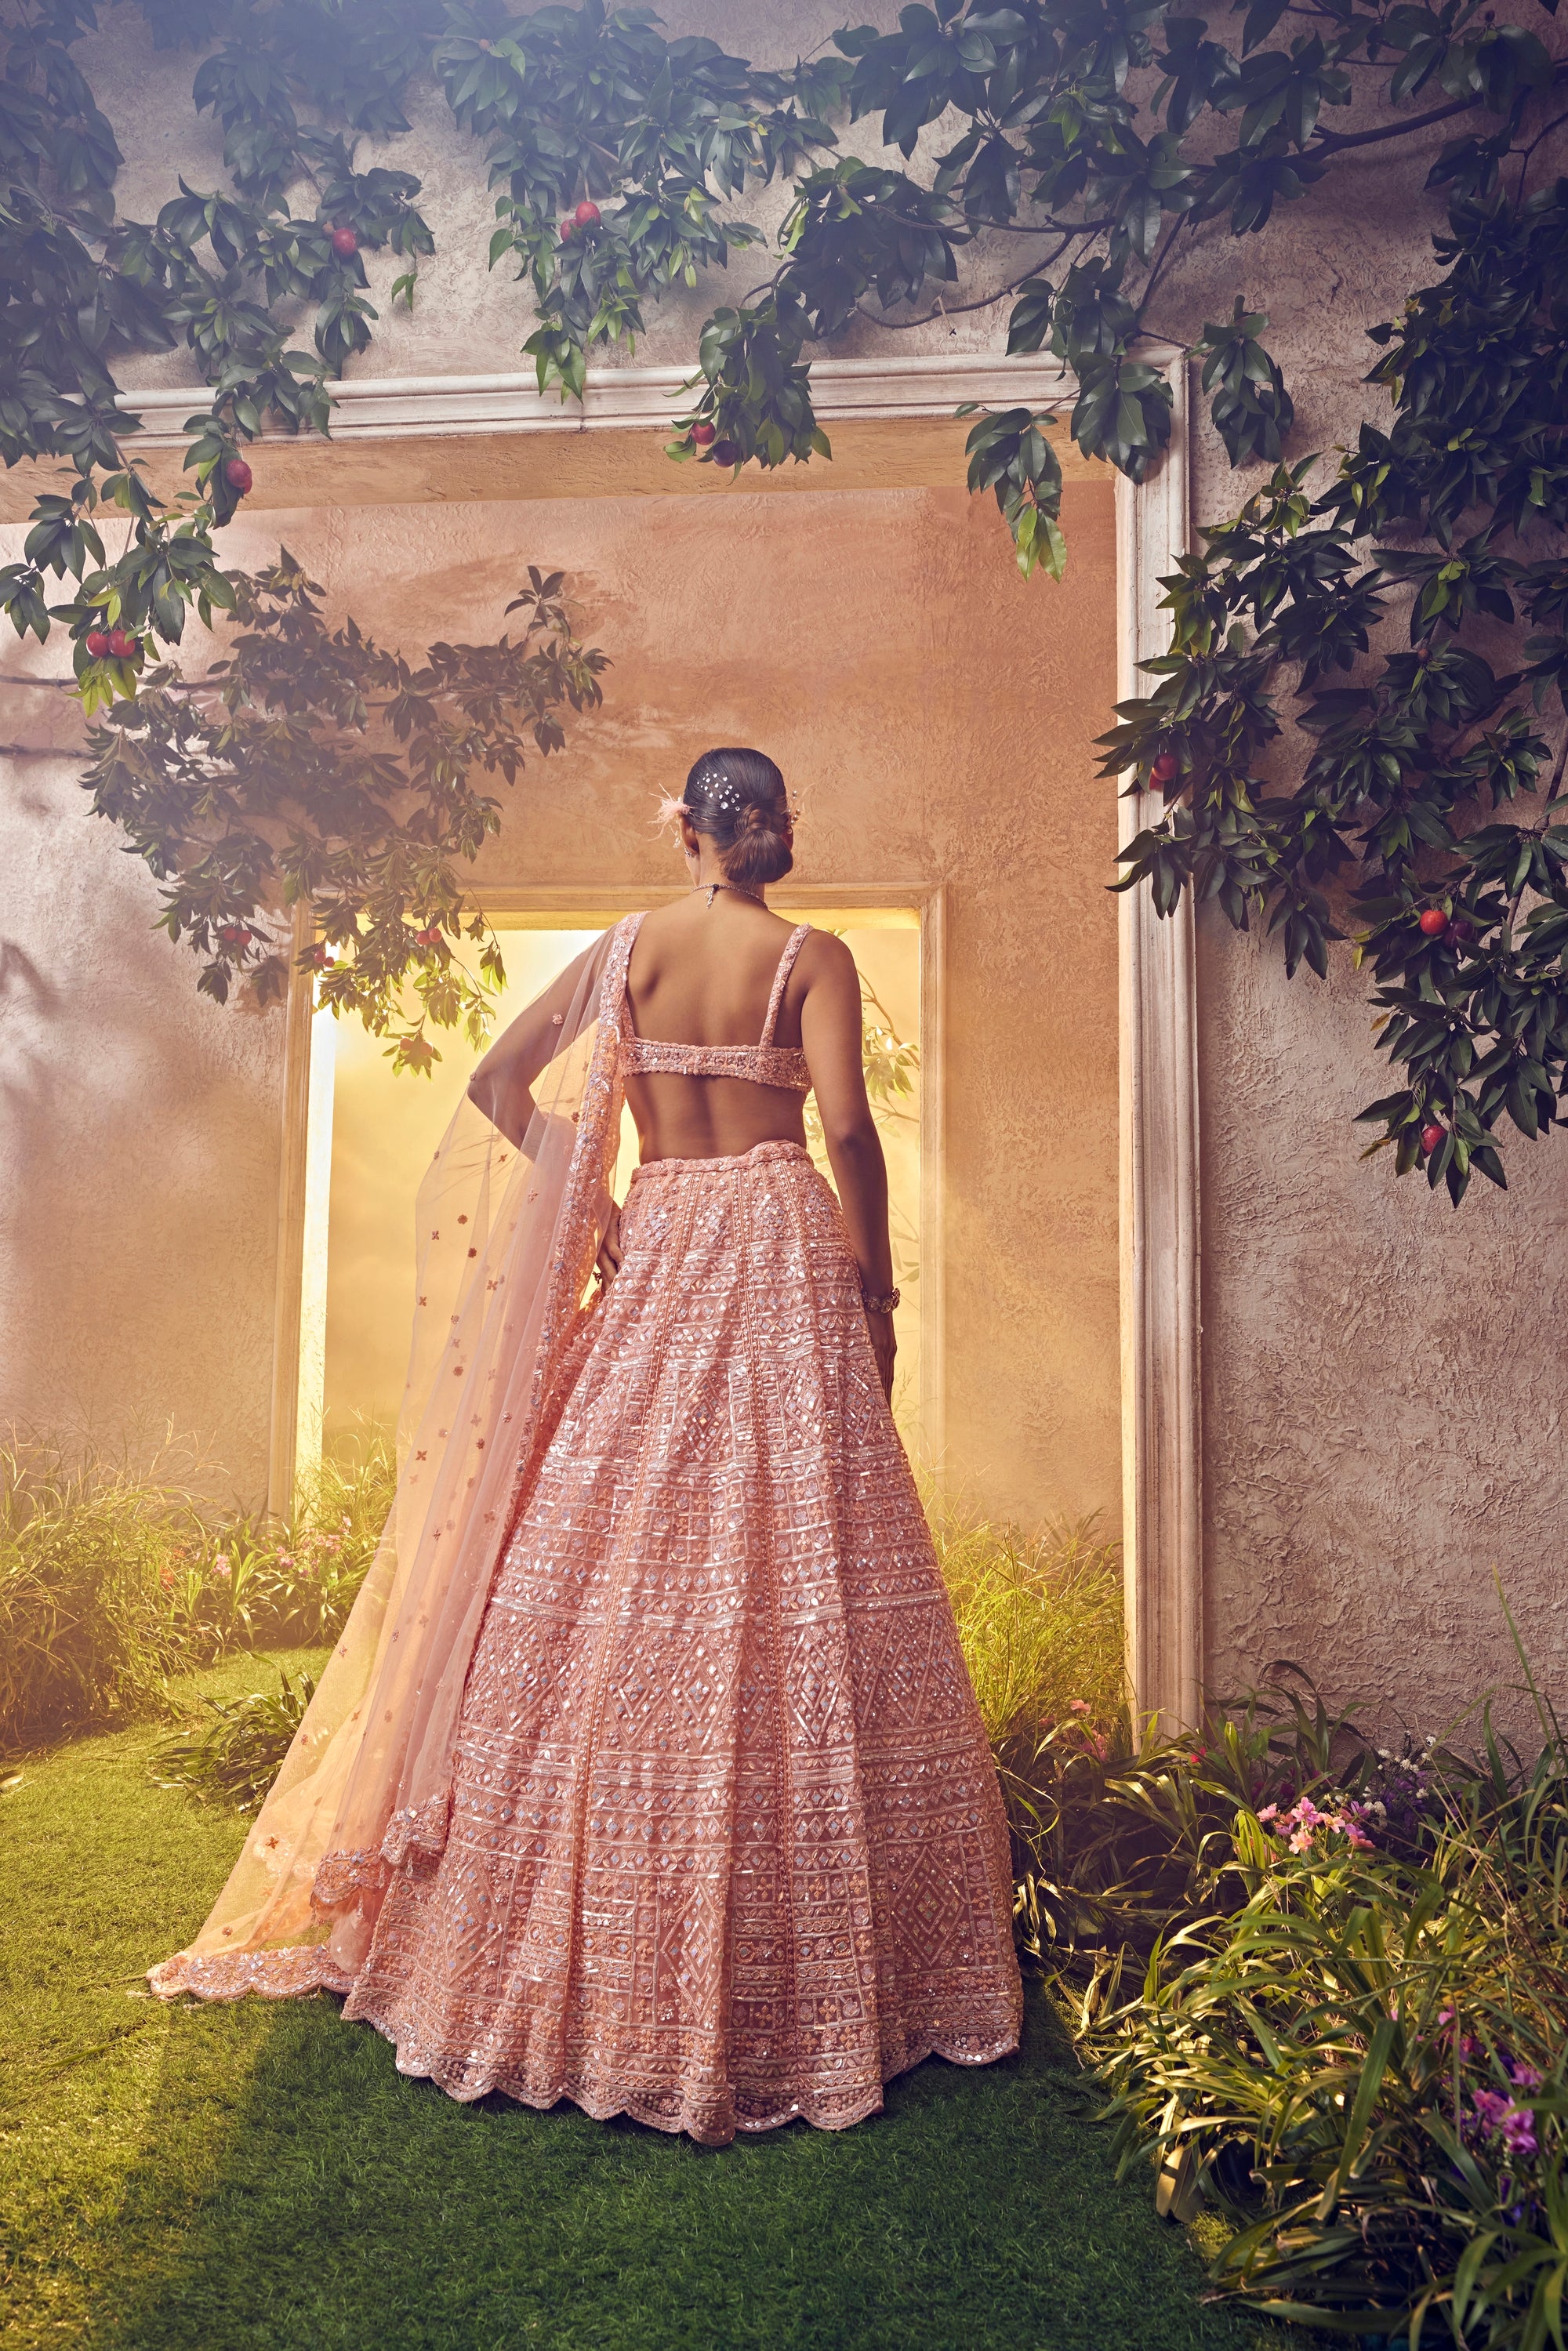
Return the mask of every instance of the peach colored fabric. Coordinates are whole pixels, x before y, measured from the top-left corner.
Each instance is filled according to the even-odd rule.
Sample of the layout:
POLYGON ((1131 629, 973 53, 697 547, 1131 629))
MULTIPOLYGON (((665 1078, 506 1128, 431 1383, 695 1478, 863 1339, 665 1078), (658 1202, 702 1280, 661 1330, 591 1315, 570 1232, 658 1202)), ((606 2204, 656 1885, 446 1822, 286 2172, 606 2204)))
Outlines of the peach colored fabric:
POLYGON ((285 1996, 351 1984, 391 1874, 414 1852, 438 1854, 444 1838, 462 1693, 504 1539, 564 1399, 559 1375, 593 1266, 620 1129, 619 1024, 629 932, 622 923, 590 948, 512 1026, 526 1065, 540 1071, 528 1098, 510 1104, 520 1151, 474 1104, 464 1102, 437 1151, 417 1199, 418 1286, 408 1384, 398 1429, 398 1488, 374 1561, 280 1772, 207 1919, 193 1944, 149 1972, 160 1996, 285 1996))
MULTIPOLYGON (((258 1934, 244 1861, 195 1947, 153 1972, 155 1988, 219 1999, 332 1988, 396 2043, 398 2065, 466 2100, 497 2089, 539 2106, 563 2097, 714 2143, 796 2117, 841 2128, 878 2107, 884 2080, 932 2053, 979 2064, 1016 2047, 1021 2009, 1007 1836, 994 1770, 918 1497, 875 1373, 854 1260, 837 1202, 800 1144, 776 1141, 734 1159, 658 1162, 637 1171, 622 1216, 622 1269, 587 1312, 577 1307, 594 1238, 591 1197, 619 1119, 632 916, 611 935, 558 1233, 554 1299, 535 1360, 494 1368, 533 1395, 528 1458, 514 1466, 514 1516, 472 1641, 447 1645, 438 1687, 404 1667, 420 1717, 448 1708, 455 1727, 411 1835, 378 1764, 374 1843, 357 1852, 330 1834, 316 1873, 316 1933, 258 1934)), ((398 1753, 422 1740, 389 1713, 398 1753)), ((266 1810, 246 1848, 265 1846, 266 1810)))
MULTIPOLYGON (((789 934, 776 970, 759 1042, 755 1046, 704 1046, 671 1040, 641 1039, 635 1032, 629 1004, 622 1002, 620 1061, 621 1072, 734 1078, 807 1094, 813 1086, 805 1053, 800 1049, 776 1046, 773 1039, 785 988, 800 948, 810 935, 810 925, 802 923, 789 934)), ((633 943, 642 916, 631 920, 630 935, 633 943)))
POLYGON ((371 2020, 397 2044, 399 2066, 468 2100, 496 2089, 538 2106, 562 2098, 715 2144, 799 2116, 841 2128, 879 2107, 883 2081, 933 2052, 979 2064, 1016 2046, 1020 2006, 1007 1841, 995 1775, 921 1507, 875 1373, 853 1259, 836 1200, 799 1144, 770 1142, 737 1159, 658 1162, 637 1172, 622 1217, 623 1265, 602 1306, 577 1335, 571 1391, 502 1562, 465 1694, 445 1852, 396 1876, 344 2014, 371 2020))

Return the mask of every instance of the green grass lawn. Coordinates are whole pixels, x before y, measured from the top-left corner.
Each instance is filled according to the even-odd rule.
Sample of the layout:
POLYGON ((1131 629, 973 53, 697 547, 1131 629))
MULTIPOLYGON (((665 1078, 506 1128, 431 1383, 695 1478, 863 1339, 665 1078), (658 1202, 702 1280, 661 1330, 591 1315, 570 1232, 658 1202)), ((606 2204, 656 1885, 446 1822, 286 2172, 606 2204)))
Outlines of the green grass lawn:
MULTIPOLYGON (((799 2126, 716 2150, 563 2107, 542 2116, 497 2098, 466 2107, 395 2073, 391 2048, 368 2027, 342 2025, 334 2000, 168 2008, 148 1997, 140 1972, 195 1931, 241 1838, 243 1823, 148 1783, 150 1731, 86 1739, 27 1764, 0 1806, 5 1875, 0 2098, 0 2336, 9 2351, 78 2343, 111 2351, 1213 2351, 1288 2340, 1237 2313, 1201 2307, 1202 2265, 1183 2233, 1155 2220, 1148 2178, 1115 2184, 1105 2137, 1059 2023, 1032 1988, 1026 2047, 1019 2059, 975 2074, 934 2061, 890 2086, 886 2114, 840 2136, 799 2126)), ((248 1657, 203 1677, 202 1687, 228 1696, 269 1680, 248 1657)))

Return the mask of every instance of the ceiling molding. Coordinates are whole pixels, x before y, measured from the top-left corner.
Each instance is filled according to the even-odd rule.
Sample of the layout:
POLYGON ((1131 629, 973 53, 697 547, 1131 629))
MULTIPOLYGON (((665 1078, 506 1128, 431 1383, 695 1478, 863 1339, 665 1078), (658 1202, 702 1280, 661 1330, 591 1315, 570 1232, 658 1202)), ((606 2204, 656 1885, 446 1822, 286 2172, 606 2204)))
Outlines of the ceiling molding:
MULTIPOLYGON (((328 386, 332 410, 331 438, 342 442, 665 427, 689 409, 693 370, 682 366, 590 368, 581 406, 539 392, 533 373, 350 378, 328 386)), ((811 366, 812 401, 818 416, 827 423, 850 419, 950 418, 959 403, 1041 406, 1070 391, 1072 378, 1056 360, 1037 355, 1011 359, 988 353, 893 355, 876 360, 816 360, 811 366)), ((144 420, 130 445, 137 449, 183 446, 185 419, 205 403, 206 386, 138 389, 126 385, 120 393, 124 408, 144 420)), ((278 427, 267 426, 261 437, 267 441, 291 438, 278 427)))

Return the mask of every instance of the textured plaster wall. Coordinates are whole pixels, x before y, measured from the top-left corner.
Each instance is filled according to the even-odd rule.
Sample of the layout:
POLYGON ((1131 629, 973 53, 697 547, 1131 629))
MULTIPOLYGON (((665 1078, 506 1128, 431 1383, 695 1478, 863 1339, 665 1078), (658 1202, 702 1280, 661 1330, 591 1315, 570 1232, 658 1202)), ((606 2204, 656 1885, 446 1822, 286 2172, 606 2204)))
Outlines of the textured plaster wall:
MULTIPOLYGON (((1206 1650, 1212 1686, 1233 1688, 1275 1657, 1300 1659, 1335 1694, 1363 1693, 1388 1722, 1438 1729, 1490 1687, 1503 1686, 1502 1712, 1525 1726, 1519 1668, 1493 1588, 1500 1573, 1536 1669, 1560 1691, 1568 1677, 1568 1613, 1563 1602, 1568 1493, 1563 1432, 1563 1330, 1568 1301, 1568 1208, 1560 1144, 1534 1145, 1505 1130, 1508 1195, 1479 1182, 1457 1215, 1415 1176, 1396 1184, 1386 1157, 1359 1162, 1369 1131, 1350 1121, 1390 1085, 1374 1043, 1367 985, 1336 947, 1326 984, 1304 974, 1287 983, 1276 952, 1207 914, 1198 921, 1202 1159, 1206 1650)), ((1420 190, 1426 162, 1375 148, 1352 160, 1345 176, 1289 213, 1259 250, 1211 235, 1181 327, 1220 315, 1231 288, 1266 298, 1300 420, 1291 455, 1353 441, 1360 421, 1387 416, 1382 395, 1361 381, 1375 354, 1364 328, 1399 312, 1407 290, 1434 277, 1430 236, 1442 213, 1420 190)), ((1207 429, 1197 435, 1194 514, 1202 521, 1233 511, 1247 489, 1207 429)), ((1303 737, 1280 761, 1281 777, 1300 770, 1303 737)))
MULTIPOLYGON (((657 799, 710 742, 756 740, 779 759, 801 799, 800 883, 947 889, 947 1469, 988 1510, 1029 1519, 1097 1512, 1113 1527, 1119 1480, 1115 1192, 1115 916, 1102 883, 1114 845, 1112 796, 1092 782, 1090 737, 1113 687, 1114 551, 1108 486, 1068 492, 1077 566, 1072 594, 1036 595, 998 555, 996 516, 957 490, 426 507, 259 517, 239 527, 235 559, 255 561, 279 532, 322 581, 329 603, 412 649, 434 635, 487 635, 528 561, 567 569, 586 633, 613 655, 605 711, 575 729, 568 753, 528 770, 476 883, 632 888, 680 879, 679 862, 651 821, 657 799)), ((260 1483, 270 1359, 281 1023, 221 1012, 194 998, 191 965, 148 932, 156 897, 144 874, 84 820, 67 768, 42 798, 28 768, 34 814, 6 803, 18 943, 34 975, 26 1119, 6 1123, 13 1224, 1 1275, 29 1342, 11 1361, 0 1411, 58 1420, 82 1391, 108 1422, 132 1400, 211 1438, 247 1491, 260 1483)))
MULTIPOLYGON (((282 1031, 280 1020, 225 1014, 194 994, 193 967, 152 930, 157 894, 141 864, 125 857, 110 827, 89 820, 78 784, 79 761, 8 758, 0 768, 0 1426, 96 1445, 142 1464, 175 1437, 166 1466, 222 1499, 256 1498, 264 1488, 271 1358, 282 1031)), ((10 690, 6 734, 47 740, 53 698, 10 690)))
MULTIPOLYGON (((1431 1722, 1511 1666, 1490 1583, 1498 1565, 1542 1667, 1561 1678, 1566 1644, 1559 1590, 1565 1511, 1558 1406, 1564 1255, 1560 1146, 1511 1145, 1509 1196, 1482 1188, 1457 1217, 1357 1156, 1349 1114, 1382 1089, 1362 986, 1340 951, 1327 981, 1284 981, 1271 951, 1206 915, 1199 923, 1204 1206, 1206 1635, 1212 1678, 1224 1686, 1283 1654, 1306 1660, 1330 1683, 1431 1722)), ((1185 340, 1241 294, 1267 307, 1299 412, 1291 455, 1348 440, 1384 403, 1361 380, 1373 354, 1363 332, 1428 277, 1440 200, 1421 192, 1427 157, 1400 145, 1361 150, 1299 204, 1282 206, 1264 235, 1237 243, 1217 221, 1163 287, 1157 327, 1185 340)), ((385 317, 365 374, 511 369, 529 322, 522 290, 484 266, 490 216, 474 152, 428 92, 393 160, 422 173, 442 251, 423 270, 414 318, 385 317)), ((172 192, 177 169, 199 186, 214 179, 220 134, 188 111, 189 58, 152 60, 133 11, 108 16, 97 51, 126 150, 125 204, 144 214, 172 192)), ((705 32, 770 63, 812 48, 843 16, 837 5, 691 5, 664 9, 672 32, 705 32)), ((1062 1176, 1051 1157, 1061 1100, 1015 1085, 999 1090, 1013 1182, 1056 1202, 1062 1176)), ((653 311, 639 359, 687 359, 699 317, 763 273, 738 255, 727 277, 653 311)), ((843 352, 999 348, 1006 304, 889 337, 857 323, 843 352)), ((1030 753, 999 770, 1004 788, 1064 722, 1080 740, 1102 724, 1108 693, 1092 669, 1074 677, 1068 717, 1031 706, 1019 732, 1030 753)), ((1203 425, 1193 451, 1196 519, 1231 512, 1247 487, 1203 425)), ((1012 860, 1020 817, 991 768, 975 763, 988 788, 969 852, 1012 860)), ((1030 1319, 1021 1276, 998 1255, 984 1310, 1009 1336, 1030 1319)), ((998 238, 974 255, 982 284, 999 286, 1019 268, 1017 240, 998 238)), ((983 1237, 995 1210, 976 1186, 955 1186, 955 1215, 983 1237)), ((214 1051, 173 981, 170 1030, 214 1051)), ((135 381, 185 381, 187 361, 137 361, 135 381)), ((1049 1385, 1034 1398, 1045 1436, 1070 1435, 1049 1385)), ((1068 1173, 1062 1216, 1093 1221, 1088 1194, 1068 1173)), ((746 209, 765 228, 777 220, 781 194, 770 190, 746 209)), ((1017 601, 1018 625, 1050 603, 1042 585, 1017 601)), ((1355 106, 1329 116, 1334 129, 1357 129, 1369 118, 1355 106)), ((383 298, 397 264, 371 261, 372 289, 383 298)), ((873 152, 873 126, 859 125, 844 143, 873 152)), ((1008 559, 991 534, 985 559, 1005 577, 1008 559)), ((1061 907, 1030 916, 1043 939, 1061 907)), ((896 10, 881 0, 863 14, 890 22, 896 10)))

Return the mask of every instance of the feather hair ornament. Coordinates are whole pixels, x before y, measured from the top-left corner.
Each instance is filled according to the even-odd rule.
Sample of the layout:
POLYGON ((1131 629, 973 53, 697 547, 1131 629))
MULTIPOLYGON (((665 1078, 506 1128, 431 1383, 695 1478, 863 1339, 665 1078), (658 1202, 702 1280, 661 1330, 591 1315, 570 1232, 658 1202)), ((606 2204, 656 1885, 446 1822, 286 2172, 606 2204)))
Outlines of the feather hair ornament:
POLYGON ((692 811, 685 800, 665 793, 661 799, 656 821, 662 825, 671 824, 683 816, 690 818, 692 811))

